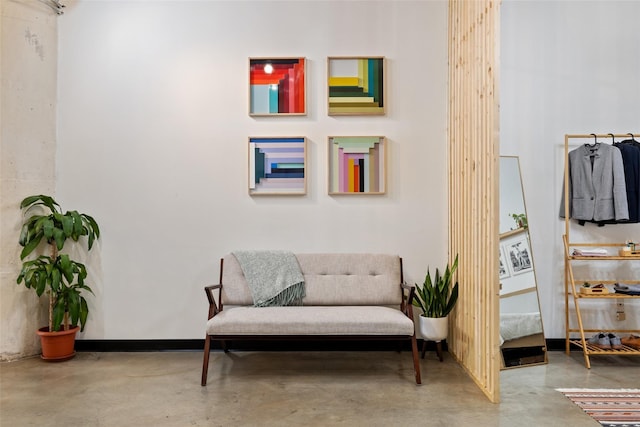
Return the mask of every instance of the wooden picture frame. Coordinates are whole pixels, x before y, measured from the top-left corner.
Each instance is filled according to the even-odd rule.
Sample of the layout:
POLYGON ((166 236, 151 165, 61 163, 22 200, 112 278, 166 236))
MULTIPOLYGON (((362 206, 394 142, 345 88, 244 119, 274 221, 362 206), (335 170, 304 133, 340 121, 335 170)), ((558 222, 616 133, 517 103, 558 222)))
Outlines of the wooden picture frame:
POLYGON ((302 57, 288 57, 284 58, 249 58, 249 116, 277 116, 306 115, 306 59, 302 57))
POLYGON ((249 177, 248 179, 249 195, 306 195, 307 181, 306 137, 249 137, 248 142, 249 159, 248 164, 249 177))
POLYGON ((380 195, 386 193, 386 161, 387 145, 385 136, 328 136, 328 194, 333 195, 345 194, 364 195, 380 195))
POLYGON ((353 57, 327 57, 328 116, 351 115, 382 115, 386 114, 385 69, 385 57, 364 57, 357 56, 353 57))

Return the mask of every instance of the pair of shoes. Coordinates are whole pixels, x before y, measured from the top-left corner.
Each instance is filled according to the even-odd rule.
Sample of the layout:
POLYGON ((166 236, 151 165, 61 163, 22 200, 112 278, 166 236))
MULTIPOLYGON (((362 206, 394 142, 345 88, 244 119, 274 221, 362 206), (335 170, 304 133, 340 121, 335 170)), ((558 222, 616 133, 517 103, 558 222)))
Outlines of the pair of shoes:
POLYGON ((616 335, 612 333, 604 334, 606 333, 598 333, 591 337, 588 341, 589 344, 595 347, 602 349, 621 349, 622 347, 621 338, 616 335))
POLYGON ((622 345, 628 346, 633 348, 637 350, 640 350, 640 336, 629 335, 631 336, 623 338, 621 340, 622 345))

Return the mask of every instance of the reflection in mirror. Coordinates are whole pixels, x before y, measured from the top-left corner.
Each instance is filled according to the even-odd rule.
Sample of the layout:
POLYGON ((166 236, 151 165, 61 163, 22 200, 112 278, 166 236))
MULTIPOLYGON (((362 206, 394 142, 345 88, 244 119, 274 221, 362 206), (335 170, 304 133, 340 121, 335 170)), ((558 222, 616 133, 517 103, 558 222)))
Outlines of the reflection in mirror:
POLYGON ((500 267, 500 340, 503 359, 503 368, 508 368, 547 363, 546 347, 540 311, 533 257, 531 251, 528 223, 518 157, 500 156, 500 267))

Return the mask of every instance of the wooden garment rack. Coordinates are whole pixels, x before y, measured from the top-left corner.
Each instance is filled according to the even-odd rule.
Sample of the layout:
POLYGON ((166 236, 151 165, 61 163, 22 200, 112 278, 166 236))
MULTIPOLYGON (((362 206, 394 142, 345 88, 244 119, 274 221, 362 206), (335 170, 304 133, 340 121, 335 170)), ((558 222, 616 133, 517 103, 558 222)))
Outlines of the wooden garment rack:
MULTIPOLYGON (((578 262, 616 261, 627 262, 640 262, 640 255, 628 256, 618 256, 618 249, 624 247, 625 243, 572 242, 570 238, 570 227, 569 208, 571 201, 569 197, 569 141, 573 139, 591 139, 606 138, 617 138, 634 139, 638 133, 628 134, 566 134, 564 152, 564 201, 565 233, 563 237, 565 260, 565 327, 566 331, 565 342, 565 350, 568 355, 572 344, 582 349, 586 367, 591 368, 589 357, 593 355, 640 355, 640 349, 624 345, 616 349, 603 349, 588 343, 584 333, 597 333, 603 329, 585 328, 580 307, 580 300, 595 300, 593 299, 623 301, 629 299, 640 299, 640 296, 625 295, 612 292, 605 294, 587 294, 579 292, 575 282, 588 282, 588 278, 575 279, 572 264, 578 262), (573 255, 573 249, 580 248, 592 248, 595 247, 609 248, 614 253, 607 256, 581 256, 573 255), (573 300, 577 323, 577 327, 571 327, 570 320, 570 295, 573 300), (571 338, 571 333, 579 333, 580 339, 571 338)), ((623 279, 606 281, 596 280, 596 282, 610 285, 619 282, 634 284, 640 283, 637 279, 629 280, 623 279)), ((622 329, 608 330, 608 332, 627 333, 634 333, 638 334, 639 330, 622 329)))

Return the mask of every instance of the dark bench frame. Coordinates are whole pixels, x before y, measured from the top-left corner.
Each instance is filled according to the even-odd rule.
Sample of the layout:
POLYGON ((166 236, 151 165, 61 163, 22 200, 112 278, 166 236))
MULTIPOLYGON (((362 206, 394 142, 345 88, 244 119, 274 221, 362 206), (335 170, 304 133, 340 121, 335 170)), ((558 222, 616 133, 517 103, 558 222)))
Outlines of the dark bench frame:
MULTIPOLYGON (((205 339, 201 385, 206 387, 211 346, 213 340, 220 341, 224 353, 228 352, 227 342, 237 340, 337 340, 388 340, 403 341, 410 340, 411 344, 416 385, 421 383, 421 377, 419 357, 416 336, 414 327, 414 334, 410 336, 390 335, 212 335, 206 334, 205 339)), ((222 292, 223 260, 221 258, 219 284, 204 287, 209 304, 208 319, 212 318, 223 310, 222 292), (217 289, 218 306, 214 293, 217 289)), ((404 283, 402 265, 402 259, 400 259, 400 266, 402 297, 400 310, 413 321, 413 313, 412 304, 415 294, 415 286, 404 283)))

